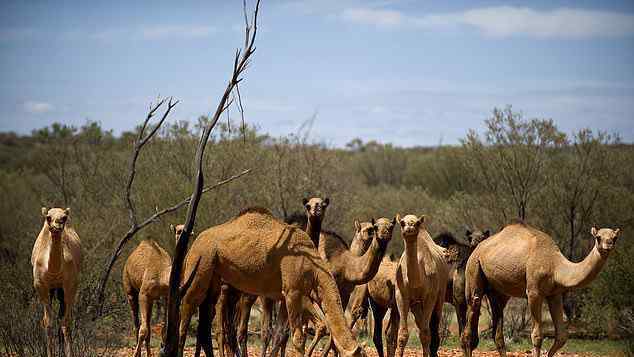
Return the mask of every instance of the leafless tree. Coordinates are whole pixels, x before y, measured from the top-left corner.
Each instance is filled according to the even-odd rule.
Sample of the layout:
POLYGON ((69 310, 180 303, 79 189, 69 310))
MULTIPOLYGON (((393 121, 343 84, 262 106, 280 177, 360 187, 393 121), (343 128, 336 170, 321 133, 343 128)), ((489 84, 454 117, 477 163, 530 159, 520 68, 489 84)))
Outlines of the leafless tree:
POLYGON ((238 89, 239 83, 243 80, 242 75, 246 69, 255 50, 254 46, 257 32, 257 19, 259 10, 260 0, 256 2, 252 25, 248 21, 246 0, 244 0, 243 5, 245 24, 245 38, 242 50, 238 49, 235 54, 233 69, 230 79, 211 119, 206 125, 203 131, 198 147, 195 160, 195 166, 197 170, 195 186, 190 200, 184 229, 177 243, 171 269, 168 298, 166 332, 163 336, 163 344, 160 355, 164 357, 176 357, 178 353, 178 345, 179 335, 181 291, 180 286, 180 278, 189 238, 194 226, 198 206, 204 187, 203 160, 207 142, 212 131, 222 114, 233 101, 230 97, 235 90, 241 107, 241 101, 238 89))

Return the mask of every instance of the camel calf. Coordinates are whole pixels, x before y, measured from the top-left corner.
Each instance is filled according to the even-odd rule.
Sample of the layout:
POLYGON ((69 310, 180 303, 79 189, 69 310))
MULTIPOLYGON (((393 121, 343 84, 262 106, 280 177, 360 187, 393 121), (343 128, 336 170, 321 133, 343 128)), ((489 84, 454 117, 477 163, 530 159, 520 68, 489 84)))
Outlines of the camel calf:
MULTIPOLYGON (((172 261, 170 256, 159 244, 152 240, 143 240, 130 255, 126 261, 123 271, 123 285, 132 314, 135 330, 134 336, 137 341, 134 357, 141 356, 142 343, 145 342, 147 357, 151 356, 150 345, 151 332, 150 328, 153 304, 155 300, 168 295, 169 281, 172 261), (142 316, 139 322, 139 309, 142 316)), ((184 229, 184 225, 170 226, 170 231, 174 234, 176 242, 184 229)))
POLYGON ((55 294, 59 300, 60 306, 61 327, 64 340, 64 349, 66 357, 72 357, 70 325, 71 313, 76 296, 78 284, 81 261, 80 239, 76 232, 67 225, 70 209, 53 208, 49 209, 43 207, 41 212, 44 218, 44 223, 33 248, 31 260, 33 272, 34 287, 41 302, 45 307, 42 323, 47 333, 47 357, 53 357, 53 332, 51 326, 52 298, 55 294))

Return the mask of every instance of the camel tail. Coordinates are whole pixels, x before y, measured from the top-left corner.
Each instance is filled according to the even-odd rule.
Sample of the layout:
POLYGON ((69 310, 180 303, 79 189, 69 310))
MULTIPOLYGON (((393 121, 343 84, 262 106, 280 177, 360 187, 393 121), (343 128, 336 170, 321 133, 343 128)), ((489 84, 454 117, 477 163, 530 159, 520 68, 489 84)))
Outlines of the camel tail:
POLYGON ((179 291, 181 298, 184 297, 187 292, 191 286, 193 282, 199 266, 200 262, 200 257, 199 257, 195 265, 190 274, 187 278, 185 282, 180 286, 179 291))

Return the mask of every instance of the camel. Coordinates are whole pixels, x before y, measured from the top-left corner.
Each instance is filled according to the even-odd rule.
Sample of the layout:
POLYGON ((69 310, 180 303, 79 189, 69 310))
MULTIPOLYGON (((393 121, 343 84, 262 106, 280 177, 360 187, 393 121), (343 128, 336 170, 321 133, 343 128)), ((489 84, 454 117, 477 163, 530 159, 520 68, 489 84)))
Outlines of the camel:
POLYGON ((459 336, 462 335, 466 322, 467 304, 465 293, 465 270, 468 258, 478 244, 490 236, 490 231, 475 231, 467 230, 465 236, 467 240, 466 242, 456 239, 451 233, 447 232, 442 233, 434 239, 441 246, 447 249, 449 260, 450 269, 445 298, 445 302, 453 305, 455 309, 459 330, 459 336))
MULTIPOLYGON (((151 336, 151 322, 152 310, 154 302, 168 294, 172 260, 169 254, 156 242, 152 240, 144 240, 135 248, 126 261, 123 270, 123 289, 126 294, 128 303, 130 305, 134 327, 134 336, 137 342, 133 357, 140 357, 142 352, 142 346, 145 341, 146 356, 151 356, 150 344, 151 336)), ((175 226, 170 224, 170 232, 174 234, 177 242, 184 228, 183 224, 175 226)))
POLYGON ((400 215, 396 215, 401 227, 401 234, 405 244, 405 249, 398 266, 396 273, 396 302, 400 318, 399 325, 396 355, 402 357, 409 336, 408 332, 407 319, 409 311, 413 312, 419 332, 419 336, 424 356, 437 356, 440 341, 438 328, 444 300, 449 271, 445 258, 446 253, 445 249, 435 244, 429 234, 424 228, 425 215, 419 218, 414 215, 407 215, 401 219, 400 215))
POLYGON ((37 238, 32 251, 31 263, 33 267, 33 284, 40 300, 45 308, 42 323, 47 335, 47 357, 53 357, 53 332, 51 327, 52 299, 56 295, 60 305, 59 315, 61 319, 61 328, 64 341, 64 352, 67 357, 73 357, 70 327, 71 314, 77 293, 81 263, 81 255, 80 238, 73 228, 69 227, 67 223, 70 212, 70 208, 63 209, 59 208, 48 209, 43 206, 41 213, 44 218, 43 226, 37 238))
POLYGON ((397 262, 392 261, 389 257, 384 257, 374 278, 368 284, 357 286, 351 295, 346 314, 347 320, 352 327, 358 319, 367 314, 368 304, 371 306, 374 320, 373 337, 373 342, 376 348, 379 357, 384 357, 383 342, 383 334, 386 334, 387 354, 388 357, 394 357, 396 345, 397 330, 399 323, 399 316, 395 301, 396 278, 397 262), (383 329, 383 320, 388 310, 390 311, 389 322, 385 329, 383 329))
MULTIPOLYGON (((319 246, 319 238, 321 231, 321 226, 330 202, 329 198, 323 198, 316 197, 312 198, 303 198, 302 203, 305 215, 301 215, 298 213, 292 215, 286 219, 286 223, 292 224, 294 223, 299 224, 304 231, 308 233, 316 248, 319 246)), ((247 356, 248 326, 251 309, 258 296, 244 294, 232 295, 235 298, 226 300, 225 304, 237 304, 237 341, 242 355, 247 356)), ((263 343, 261 354, 264 357, 270 341, 271 335, 270 326, 272 311, 275 302, 261 297, 262 314, 261 329, 261 339, 263 343)), ((287 335, 282 333, 281 340, 274 344, 280 346, 283 353, 287 335)), ((233 320, 230 313, 222 318, 226 320, 233 320)), ((227 324, 225 330, 229 330, 234 327, 227 324)), ((220 311, 225 311, 227 305, 223 305, 220 311)), ((227 351, 231 352, 233 346, 228 346, 227 351)), ((314 315, 310 314, 306 317, 313 319, 314 315)))
POLYGON ((210 322, 213 317, 215 304, 223 282, 243 292, 285 302, 286 311, 292 331, 292 343, 296 353, 303 354, 305 338, 302 329, 304 299, 314 287, 318 289, 328 326, 334 337, 335 344, 343 356, 360 356, 364 353, 346 326, 342 307, 333 275, 328 270, 327 263, 320 258, 309 236, 296 226, 286 224, 275 218, 268 210, 261 208, 251 208, 242 211, 238 216, 220 225, 209 228, 200 234, 188 253, 185 264, 185 275, 193 276, 190 287, 182 299, 179 349, 182 354, 190 321, 194 310, 199 307, 200 315, 198 335, 206 355, 212 356, 210 322))
MULTIPOLYGON (((328 262, 332 273, 335 277, 343 305, 347 307, 351 294, 356 286, 367 284, 377 273, 391 238, 396 219, 380 218, 375 221, 360 223, 355 220, 355 235, 352 241, 353 245, 349 248, 343 239, 334 233, 326 231, 322 232, 319 241, 319 252, 321 257, 328 262)), ((326 331, 323 327, 317 331, 309 349, 309 356, 326 331)), ((330 337, 326 344, 327 348, 324 354, 328 353, 332 347, 330 337)), ((348 327, 352 327, 352 321, 347 317, 348 327)))
POLYGON ((496 348, 501 356, 506 356, 503 332, 503 310, 510 297, 527 297, 533 324, 531 336, 533 357, 539 357, 543 338, 541 329, 543 300, 547 302, 555 329, 555 340, 548 352, 548 356, 552 357, 567 341, 567 332, 564 324, 562 294, 568 291, 586 286, 596 277, 603 267, 619 236, 620 230, 607 228, 597 229, 592 227, 590 233, 595 240, 593 248, 583 261, 576 263, 567 260, 551 237, 535 228, 521 222, 509 225, 476 247, 467 263, 466 270, 466 293, 468 305, 467 324, 461 339, 466 356, 471 356, 478 343, 478 323, 481 304, 484 294, 488 297, 492 312, 492 327, 495 334, 496 348))

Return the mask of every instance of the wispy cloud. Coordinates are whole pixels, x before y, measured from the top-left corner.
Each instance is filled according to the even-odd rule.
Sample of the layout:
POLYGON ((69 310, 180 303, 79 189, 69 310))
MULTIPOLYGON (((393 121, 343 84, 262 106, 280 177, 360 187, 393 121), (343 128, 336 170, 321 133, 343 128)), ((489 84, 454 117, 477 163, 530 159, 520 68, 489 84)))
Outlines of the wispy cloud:
POLYGON ((525 7, 499 6, 495 7, 477 8, 459 12, 445 13, 435 13, 419 16, 407 15, 398 11, 381 8, 360 7, 347 9, 341 12, 341 17, 344 21, 381 27, 399 27, 403 26, 434 30, 443 29, 474 28, 490 36, 500 37, 523 36, 542 38, 573 38, 634 36, 634 15, 608 11, 570 8, 561 8, 541 11, 525 7))
POLYGON ((55 110, 55 107, 51 104, 46 102, 34 101, 27 101, 23 104, 23 108, 26 113, 33 114, 42 114, 49 113, 55 110))

